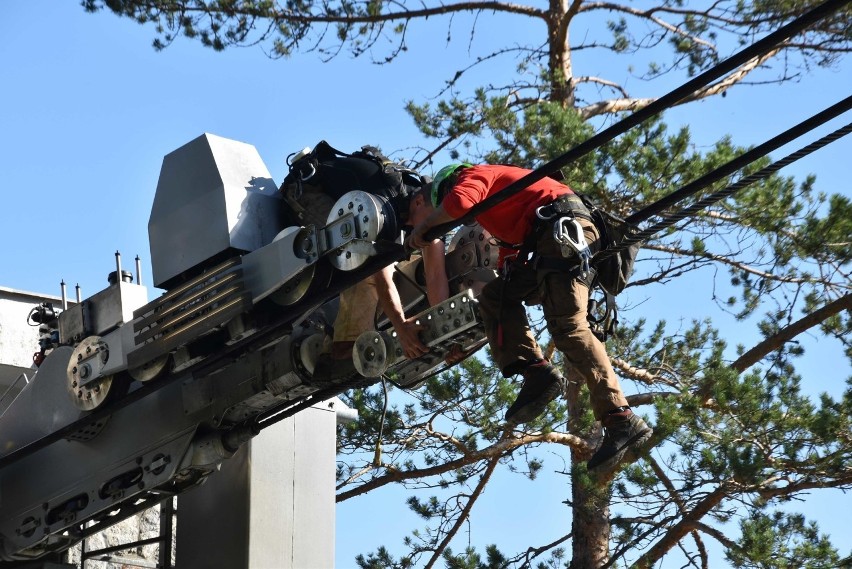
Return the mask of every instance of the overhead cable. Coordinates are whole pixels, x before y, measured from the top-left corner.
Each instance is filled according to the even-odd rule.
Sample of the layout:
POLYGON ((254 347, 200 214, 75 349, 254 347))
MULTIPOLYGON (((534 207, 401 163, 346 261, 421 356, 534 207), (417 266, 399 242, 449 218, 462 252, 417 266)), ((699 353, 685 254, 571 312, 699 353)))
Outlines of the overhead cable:
POLYGON ((520 191, 582 157, 623 133, 684 99, 712 82, 751 60, 768 52, 774 47, 848 4, 851 0, 828 0, 758 41, 719 63, 663 96, 593 136, 554 159, 539 167, 473 207, 461 218, 432 227, 424 236, 428 239, 434 239, 443 235, 458 225, 469 222, 478 215, 509 198, 520 191))

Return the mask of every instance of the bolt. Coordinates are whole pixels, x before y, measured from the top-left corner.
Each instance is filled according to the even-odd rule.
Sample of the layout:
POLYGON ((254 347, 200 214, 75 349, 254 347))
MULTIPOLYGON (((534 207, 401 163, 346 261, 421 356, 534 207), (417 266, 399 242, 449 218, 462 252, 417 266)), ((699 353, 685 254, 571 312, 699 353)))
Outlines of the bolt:
POLYGON ((338 215, 341 216, 344 214, 344 210, 342 208, 338 210, 338 215))
POLYGON ((361 206, 360 203, 357 209, 359 213, 360 212, 363 211, 364 208, 362 204, 361 206))
POLYGON ((367 223, 369 221, 369 217, 366 215, 362 218, 364 223, 367 223))
POLYGON ((89 353, 91 353, 91 346, 87 346, 86 351, 87 355, 89 353))
POLYGON ((352 252, 347 251, 345 256, 346 256, 347 259, 350 259, 352 254, 350 253, 352 252))
POLYGON ((84 379, 88 378, 91 374, 91 368, 88 364, 84 364, 80 369, 80 376, 83 380, 84 379))
POLYGON ((79 384, 75 381, 73 381, 72 384, 72 388, 76 388, 78 385, 79 384))
POLYGON ((72 374, 77 374, 78 370, 78 369, 76 366, 72 368, 72 374))
POLYGON ((354 208, 354 204, 353 202, 349 202, 348 205, 348 209, 350 209, 350 210, 354 208))

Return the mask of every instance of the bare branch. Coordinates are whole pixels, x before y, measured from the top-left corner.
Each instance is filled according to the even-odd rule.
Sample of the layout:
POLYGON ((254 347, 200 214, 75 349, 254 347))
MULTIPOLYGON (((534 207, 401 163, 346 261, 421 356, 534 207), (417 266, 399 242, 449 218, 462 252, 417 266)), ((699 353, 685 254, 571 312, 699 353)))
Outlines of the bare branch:
POLYGON ((705 252, 694 251, 672 246, 650 244, 646 244, 642 247, 649 249, 673 254, 683 256, 699 258, 721 263, 735 268, 740 271, 758 276, 763 279, 779 282, 796 284, 815 283, 818 279, 810 278, 803 278, 779 276, 756 269, 748 265, 733 260, 723 255, 719 255, 704 251, 705 252))
POLYGON ((786 342, 810 328, 819 324, 828 318, 844 310, 852 310, 852 294, 847 294, 787 326, 773 335, 765 339, 738 358, 731 366, 735 370, 742 372, 759 361, 769 353, 779 348, 786 342))
POLYGON ((475 489, 453 526, 447 533, 441 544, 437 547, 432 556, 426 565, 426 569, 430 569, 439 558, 461 527, 469 517, 473 506, 481 494, 491 477, 499 461, 499 456, 491 458, 488 462, 487 467, 475 489))

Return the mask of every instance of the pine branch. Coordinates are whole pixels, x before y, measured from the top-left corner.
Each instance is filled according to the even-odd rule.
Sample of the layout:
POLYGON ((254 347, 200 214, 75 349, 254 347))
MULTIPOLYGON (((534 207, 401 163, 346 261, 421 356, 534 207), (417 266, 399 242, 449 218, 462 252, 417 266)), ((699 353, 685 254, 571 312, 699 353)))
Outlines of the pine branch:
POLYGON ((697 523, 714 508, 720 504, 730 493, 729 485, 723 482, 718 487, 696 503, 695 507, 688 513, 682 517, 680 521, 671 527, 661 539, 635 561, 633 567, 640 569, 649 569, 694 528, 697 523))
POLYGON ((551 432, 547 433, 517 434, 513 438, 502 439, 488 447, 480 450, 467 452, 460 458, 432 467, 402 471, 388 466, 388 473, 371 480, 356 488, 337 494, 336 502, 341 502, 391 483, 402 482, 406 480, 435 476, 458 469, 473 463, 494 458, 499 458, 522 446, 535 443, 554 443, 564 445, 588 453, 593 450, 585 440, 579 437, 565 433, 551 432))

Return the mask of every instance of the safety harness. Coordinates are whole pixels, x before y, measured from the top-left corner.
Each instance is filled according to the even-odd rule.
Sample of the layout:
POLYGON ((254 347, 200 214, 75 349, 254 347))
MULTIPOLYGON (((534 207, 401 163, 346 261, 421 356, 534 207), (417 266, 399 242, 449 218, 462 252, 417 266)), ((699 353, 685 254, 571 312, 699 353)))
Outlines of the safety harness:
MULTIPOLYGON (((587 242, 579 219, 584 219, 594 224, 601 236, 602 247, 607 228, 600 227, 595 215, 595 208, 588 199, 575 193, 561 195, 551 202, 537 208, 533 229, 522 244, 514 245, 495 239, 496 243, 504 248, 518 251, 505 259, 502 277, 502 288, 511 277, 512 270, 521 264, 529 266, 535 270, 550 270, 565 273, 571 278, 579 280, 589 288, 590 293, 587 317, 592 331, 602 342, 615 332, 617 321, 617 308, 614 296, 598 284, 598 271, 590 264, 592 253, 587 242), (561 257, 540 254, 537 250, 537 242, 547 232, 551 232, 553 239, 560 245, 561 257), (600 297, 594 295, 594 290, 600 297)), ((502 326, 498 327, 498 344, 502 342, 502 326)))

